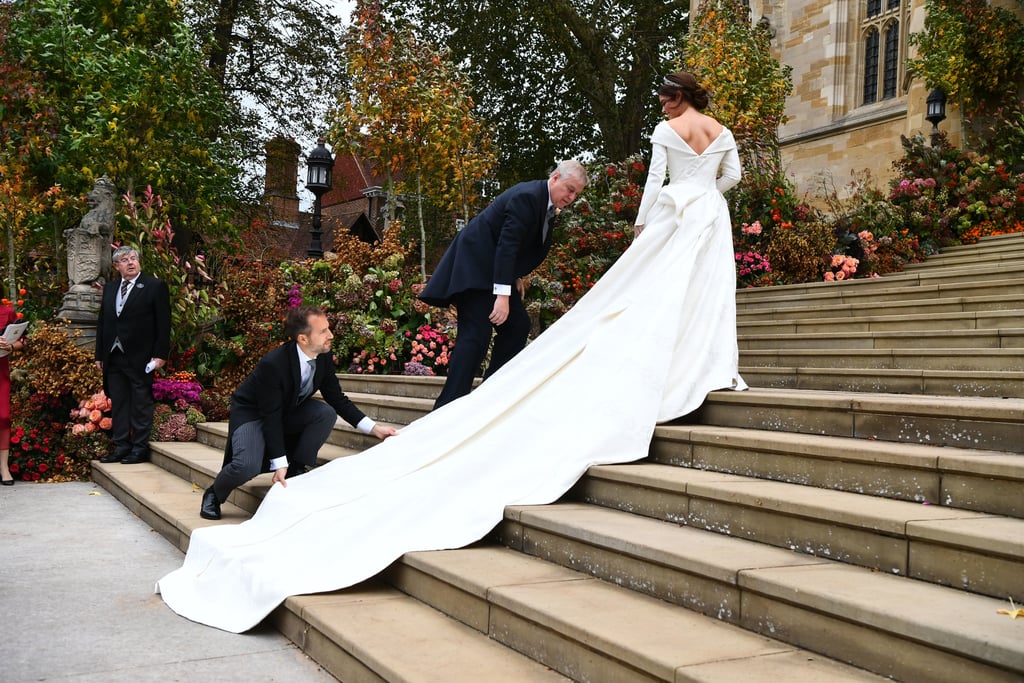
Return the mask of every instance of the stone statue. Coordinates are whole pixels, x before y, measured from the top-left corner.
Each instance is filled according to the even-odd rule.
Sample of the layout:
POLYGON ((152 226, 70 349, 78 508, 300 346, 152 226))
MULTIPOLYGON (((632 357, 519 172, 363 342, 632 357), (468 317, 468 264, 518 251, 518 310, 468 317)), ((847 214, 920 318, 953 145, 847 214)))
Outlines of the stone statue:
POLYGON ((113 237, 116 187, 106 175, 95 180, 94 186, 87 196, 87 202, 90 208, 77 226, 64 231, 67 242, 67 264, 70 288, 64 297, 64 304, 58 316, 67 318, 73 322, 94 322, 100 305, 103 286, 111 270, 111 244, 113 237))
POLYGON ((90 209, 81 220, 79 226, 64 231, 64 235, 67 240, 67 257, 69 284, 73 287, 82 285, 103 287, 111 268, 111 245, 114 229, 114 213, 116 194, 116 188, 107 176, 102 176, 95 181, 93 190, 86 196, 90 209))

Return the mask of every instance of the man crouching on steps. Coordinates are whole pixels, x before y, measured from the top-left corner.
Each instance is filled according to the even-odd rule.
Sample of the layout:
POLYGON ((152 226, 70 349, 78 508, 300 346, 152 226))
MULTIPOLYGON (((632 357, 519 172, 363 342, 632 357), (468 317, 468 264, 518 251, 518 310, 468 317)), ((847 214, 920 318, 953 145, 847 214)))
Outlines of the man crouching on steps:
POLYGON ((286 477, 301 474, 313 466, 318 452, 329 436, 338 416, 361 431, 384 439, 399 433, 394 427, 375 423, 356 407, 341 390, 330 350, 333 337, 327 317, 321 309, 313 306, 301 306, 288 312, 284 331, 289 340, 263 357, 255 368, 232 395, 227 442, 223 466, 212 486, 204 492, 200 514, 203 518, 216 520, 221 518, 220 506, 234 489, 262 472, 274 471, 273 482, 286 486, 286 477), (319 390, 324 401, 314 400, 311 396, 319 390))

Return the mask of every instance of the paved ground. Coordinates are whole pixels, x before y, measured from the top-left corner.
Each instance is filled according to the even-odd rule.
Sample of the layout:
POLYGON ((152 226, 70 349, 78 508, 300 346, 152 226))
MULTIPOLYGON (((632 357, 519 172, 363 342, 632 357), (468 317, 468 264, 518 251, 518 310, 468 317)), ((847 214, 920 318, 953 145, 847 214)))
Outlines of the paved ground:
POLYGON ((157 579, 181 564, 182 554, 100 488, 90 483, 34 484, 21 483, 0 490, 0 682, 54 681, 119 683, 189 681, 334 683, 334 679, 272 628, 264 626, 240 636, 190 622, 172 612, 152 590, 157 579))

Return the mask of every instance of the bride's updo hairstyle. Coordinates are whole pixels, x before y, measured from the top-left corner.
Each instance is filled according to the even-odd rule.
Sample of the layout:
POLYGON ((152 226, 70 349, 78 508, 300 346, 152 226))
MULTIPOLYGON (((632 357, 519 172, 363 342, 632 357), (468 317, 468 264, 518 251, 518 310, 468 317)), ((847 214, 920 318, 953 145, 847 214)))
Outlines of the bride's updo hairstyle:
POLYGON ((688 103, 699 111, 703 110, 709 105, 709 99, 707 91, 699 86, 694 76, 687 72, 676 72, 667 75, 658 89, 658 94, 674 99, 680 99, 688 103))

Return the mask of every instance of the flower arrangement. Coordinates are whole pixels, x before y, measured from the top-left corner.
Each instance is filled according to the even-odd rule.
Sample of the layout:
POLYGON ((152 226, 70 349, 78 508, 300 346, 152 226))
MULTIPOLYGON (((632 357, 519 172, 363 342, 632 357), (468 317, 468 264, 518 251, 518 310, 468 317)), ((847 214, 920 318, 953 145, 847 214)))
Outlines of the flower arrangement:
POLYGON ((60 423, 50 423, 27 429, 19 425, 13 429, 10 440, 11 444, 11 453, 9 469, 13 477, 25 481, 37 481, 50 478, 64 470, 67 458, 60 436, 60 423))
POLYGON ((840 254, 835 254, 832 258, 830 265, 831 270, 825 271, 824 278, 825 281, 839 281, 852 278, 856 272, 860 262, 858 259, 848 256, 840 254))
POLYGON ((402 374, 411 375, 428 375, 445 374, 454 342, 446 331, 436 324, 423 324, 414 333, 410 331, 406 332, 407 337, 411 340, 411 348, 410 361, 405 364, 402 374))
POLYGON ((203 391, 202 385, 197 381, 194 373, 186 371, 179 371, 165 378, 158 378, 153 381, 153 397, 155 401, 172 403, 180 399, 188 403, 194 403, 198 402, 203 391))
POLYGON ((72 435, 78 435, 100 431, 109 431, 112 426, 112 418, 110 417, 111 401, 101 389, 101 391, 80 402, 78 408, 72 409, 70 415, 72 419, 68 426, 72 435))
POLYGON ((158 403, 154 410, 153 428, 156 438, 161 441, 194 441, 197 436, 195 425, 207 420, 200 407, 204 387, 196 380, 194 373, 179 370, 166 378, 159 378, 154 381, 153 390, 154 398, 158 403))
POLYGON ((111 409, 111 401, 102 390, 79 402, 78 408, 71 409, 70 414, 71 419, 65 427, 65 444, 70 453, 74 453, 76 460, 86 462, 102 457, 110 452, 112 445, 109 432, 112 426, 111 409))
POLYGON ((736 265, 738 282, 739 286, 751 287, 756 286, 764 280, 764 276, 770 274, 772 270, 768 258, 759 253, 752 251, 738 252, 734 254, 736 265))

